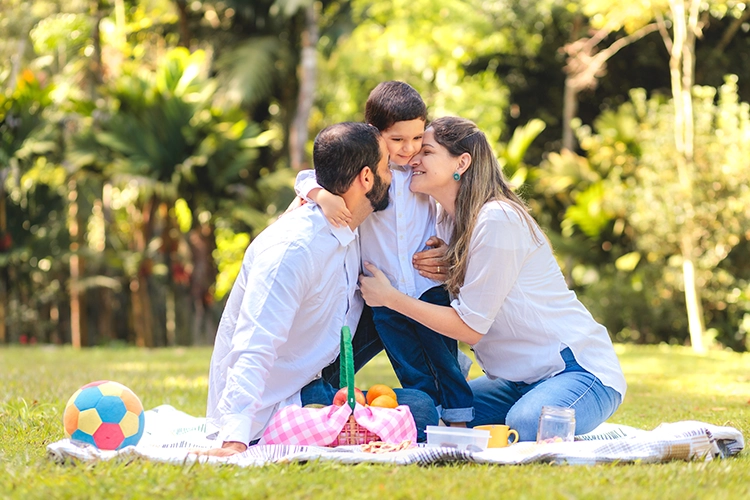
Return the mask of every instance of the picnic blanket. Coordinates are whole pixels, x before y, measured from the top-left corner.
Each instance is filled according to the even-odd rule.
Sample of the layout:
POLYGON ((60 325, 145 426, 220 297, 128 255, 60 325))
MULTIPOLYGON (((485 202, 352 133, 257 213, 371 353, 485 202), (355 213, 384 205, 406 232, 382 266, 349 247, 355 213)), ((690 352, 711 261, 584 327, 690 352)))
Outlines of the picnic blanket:
POLYGON ((576 437, 576 441, 568 443, 537 444, 532 442, 521 442, 505 448, 492 448, 482 452, 473 452, 419 445, 404 450, 379 454, 364 452, 360 446, 341 446, 333 448, 309 446, 265 445, 252 446, 244 453, 225 458, 197 456, 189 451, 217 447, 221 444, 207 436, 205 419, 192 416, 165 404, 146 412, 144 435, 137 446, 130 446, 118 451, 105 451, 66 439, 47 445, 48 455, 56 461, 132 460, 136 458, 176 464, 199 462, 248 466, 258 466, 274 463, 304 462, 314 460, 322 460, 346 463, 437 464, 455 462, 466 462, 511 465, 538 463, 589 465, 605 463, 656 463, 674 460, 710 460, 736 455, 745 448, 743 434, 734 427, 718 426, 696 421, 664 423, 649 431, 621 425, 605 423, 590 433, 576 437))

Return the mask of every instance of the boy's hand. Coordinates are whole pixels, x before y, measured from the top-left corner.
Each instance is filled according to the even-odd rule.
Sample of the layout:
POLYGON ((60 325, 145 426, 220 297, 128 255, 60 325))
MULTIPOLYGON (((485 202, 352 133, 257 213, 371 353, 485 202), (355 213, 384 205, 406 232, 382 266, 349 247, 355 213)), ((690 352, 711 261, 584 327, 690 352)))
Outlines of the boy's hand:
POLYGON ((432 248, 414 254, 413 259, 413 266, 422 276, 442 282, 446 281, 448 274, 448 264, 444 258, 447 250, 447 244, 438 237, 434 236, 427 240, 426 245, 432 248))
POLYGON ((324 189, 320 189, 315 191, 313 199, 311 191, 311 197, 320 207, 326 217, 333 226, 338 227, 347 225, 352 219, 351 214, 346 205, 342 197, 333 194, 324 189))

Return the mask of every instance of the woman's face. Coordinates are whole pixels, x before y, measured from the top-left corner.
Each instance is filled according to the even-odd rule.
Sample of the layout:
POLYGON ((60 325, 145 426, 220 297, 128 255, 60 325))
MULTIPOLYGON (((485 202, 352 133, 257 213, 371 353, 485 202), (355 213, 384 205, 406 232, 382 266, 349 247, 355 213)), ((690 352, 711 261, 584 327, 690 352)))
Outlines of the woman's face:
POLYGON ((458 165, 458 158, 451 156, 446 148, 436 142, 434 136, 433 128, 428 128, 424 134, 421 150, 412 158, 409 164, 412 168, 412 177, 410 187, 411 192, 431 195, 437 199, 439 194, 447 190, 456 191, 459 184, 453 177, 458 165))

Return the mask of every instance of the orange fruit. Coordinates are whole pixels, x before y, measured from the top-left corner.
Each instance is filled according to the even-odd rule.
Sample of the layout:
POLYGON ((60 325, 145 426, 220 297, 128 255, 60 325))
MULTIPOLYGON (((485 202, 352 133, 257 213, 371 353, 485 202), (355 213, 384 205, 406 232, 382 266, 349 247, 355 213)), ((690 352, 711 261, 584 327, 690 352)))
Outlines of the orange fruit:
POLYGON ((366 399, 368 404, 372 404, 372 401, 378 397, 384 395, 390 396, 393 400, 397 401, 397 397, 393 389, 388 386, 384 384, 376 384, 371 386, 368 390, 366 395, 366 399))
POLYGON ((398 405, 397 401, 393 398, 387 395, 381 395, 372 400, 370 404, 371 407, 394 408, 396 408, 398 405))

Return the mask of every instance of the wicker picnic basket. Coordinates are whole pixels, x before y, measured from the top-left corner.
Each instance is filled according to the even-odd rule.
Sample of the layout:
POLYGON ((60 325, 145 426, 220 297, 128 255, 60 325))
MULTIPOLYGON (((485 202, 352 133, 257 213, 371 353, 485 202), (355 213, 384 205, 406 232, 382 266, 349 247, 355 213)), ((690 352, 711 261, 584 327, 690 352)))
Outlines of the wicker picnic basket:
MULTIPOLYGON (((341 329, 340 362, 340 387, 347 387, 347 402, 353 411, 356 405, 354 386, 354 364, 353 359, 352 336, 349 327, 345 326, 341 329)), ((336 439, 329 446, 333 447, 343 445, 357 445, 366 444, 371 442, 380 441, 380 437, 374 433, 357 423, 352 413, 336 439)))

